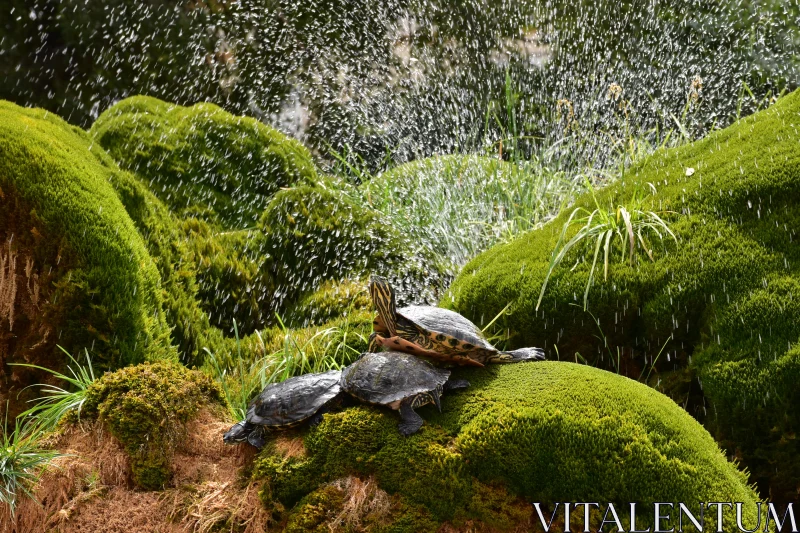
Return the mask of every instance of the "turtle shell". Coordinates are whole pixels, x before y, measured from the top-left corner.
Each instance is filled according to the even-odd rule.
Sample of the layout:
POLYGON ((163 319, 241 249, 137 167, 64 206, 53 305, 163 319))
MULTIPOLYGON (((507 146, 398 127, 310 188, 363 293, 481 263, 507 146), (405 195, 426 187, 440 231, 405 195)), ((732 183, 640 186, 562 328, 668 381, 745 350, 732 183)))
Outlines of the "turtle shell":
POLYGON ((431 306, 408 306, 398 310, 397 313, 426 330, 440 343, 446 343, 454 348, 460 344, 468 344, 476 348, 497 351, 484 337, 479 328, 473 323, 458 313, 449 310, 431 306), (447 342, 454 338, 456 342, 447 342))
POLYGON ((268 385, 249 406, 246 417, 248 423, 272 427, 289 427, 299 424, 314 415, 322 408, 334 400, 341 392, 340 380, 342 372, 337 370, 322 373, 308 374, 289 378, 282 382, 268 385))
POLYGON ((449 370, 434 367, 428 363, 412 355, 401 352, 388 351, 377 353, 365 353, 355 362, 342 371, 341 384, 344 391, 365 402, 383 405, 390 405, 421 393, 432 391, 443 386, 450 376, 449 370))

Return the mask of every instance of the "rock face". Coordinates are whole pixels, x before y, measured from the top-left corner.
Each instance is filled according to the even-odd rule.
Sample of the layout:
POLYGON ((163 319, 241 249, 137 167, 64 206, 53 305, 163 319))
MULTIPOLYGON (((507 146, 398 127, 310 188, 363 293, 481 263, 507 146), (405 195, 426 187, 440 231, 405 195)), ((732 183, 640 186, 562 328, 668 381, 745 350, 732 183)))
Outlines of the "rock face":
MULTIPOLYGON (((800 92, 794 92, 767 109, 690 145, 658 153, 626 172, 624 179, 596 193, 601 206, 630 205, 634 193, 647 194, 642 209, 677 213, 668 218, 681 243, 654 250, 655 262, 643 258, 632 266, 612 260, 607 283, 599 274, 589 294, 589 314, 583 311, 581 295, 586 287, 593 250, 573 250, 553 273, 538 312, 536 304, 553 250, 571 209, 540 230, 530 232, 510 244, 494 247, 468 264, 453 285, 446 305, 483 324, 512 302, 511 310, 501 323, 515 334, 514 345, 546 345, 550 356, 575 360, 577 352, 600 367, 615 368, 632 377, 651 375, 651 382, 688 408, 693 415, 704 422, 725 449, 744 462, 763 492, 775 500, 790 499, 800 486, 800 449, 795 439, 784 438, 800 430, 800 415, 795 407, 800 401, 800 320, 800 248, 797 244, 800 221, 800 92)), ((592 211, 596 205, 587 194, 575 203, 592 211)))
MULTIPOLYGON (((47 112, 22 108, 6 102, 0 102, 0 266, 0 357, 3 363, 27 362, 60 368, 62 359, 54 345, 58 343, 74 353, 86 347, 93 351, 96 363, 113 367, 149 359, 176 358, 178 353, 170 346, 169 328, 165 319, 159 273, 141 237, 110 182, 124 174, 87 134, 47 112)), ((13 379, 20 388, 31 383, 18 376, 13 379)), ((4 367, 6 380, 12 378, 10 367, 4 367)))
POLYGON ((309 151, 298 142, 252 118, 233 115, 212 104, 198 104, 191 107, 180 106, 149 97, 135 96, 120 102, 102 114, 92 126, 91 133, 95 138, 123 168, 133 171, 149 183, 150 189, 177 214, 196 216, 228 229, 252 227, 274 193, 297 182, 315 179, 316 173, 309 151))
POLYGON ((545 362, 501 366, 490 369, 459 369, 456 377, 469 379, 472 387, 443 397, 443 414, 427 406, 422 414, 428 422, 417 435, 405 439, 397 432, 395 412, 369 407, 357 407, 326 415, 323 423, 304 434, 305 454, 281 455, 275 446, 266 449, 256 460, 253 476, 264 484, 263 500, 291 505, 328 482, 353 474, 374 479, 381 488, 438 521, 480 520, 492 527, 506 528, 530 517, 530 509, 520 517, 515 502, 585 501, 590 502, 658 502, 741 501, 754 512, 757 498, 744 475, 728 462, 708 432, 669 398, 640 383, 602 370, 566 362, 545 362))

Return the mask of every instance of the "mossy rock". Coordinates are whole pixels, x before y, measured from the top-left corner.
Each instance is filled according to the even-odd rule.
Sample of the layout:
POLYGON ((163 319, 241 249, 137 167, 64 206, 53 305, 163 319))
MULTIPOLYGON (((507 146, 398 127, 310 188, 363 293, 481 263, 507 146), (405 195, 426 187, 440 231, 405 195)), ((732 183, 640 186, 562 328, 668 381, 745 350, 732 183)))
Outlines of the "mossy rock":
MULTIPOLYGON (((590 315, 583 311, 582 295, 588 278, 592 249, 575 249, 552 274, 539 311, 535 308, 554 247, 572 208, 540 230, 530 232, 511 243, 495 247, 471 261, 455 281, 445 305, 482 324, 512 303, 500 325, 514 333, 513 345, 545 346, 550 356, 575 360, 577 353, 599 367, 618 368, 630 377, 651 375, 651 381, 684 405, 705 424, 729 452, 742 459, 763 492, 776 501, 792 499, 800 487, 800 444, 789 436, 800 430, 800 415, 795 407, 800 400, 800 361, 797 292, 800 282, 800 248, 796 242, 800 225, 800 92, 794 92, 769 108, 695 143, 659 152, 625 172, 624 179, 596 193, 600 206, 630 205, 633 194, 656 190, 643 201, 643 209, 676 212, 668 219, 681 244, 655 248, 655 262, 642 258, 632 266, 612 261, 607 282, 602 282, 602 267, 588 297, 590 315)), ((576 207, 596 208, 591 195, 576 200, 576 207)))
POLYGON ((131 366, 103 376, 92 384, 87 390, 82 416, 95 416, 105 423, 113 436, 119 440, 130 457, 131 473, 135 484, 143 489, 156 490, 164 488, 170 480, 172 455, 185 430, 185 425, 202 407, 215 406, 222 408, 225 404, 224 396, 218 385, 204 374, 173 362, 159 362, 131 366))
POLYGON ((314 292, 303 297, 289 309, 285 318, 286 324, 295 327, 305 327, 322 324, 328 321, 372 309, 372 303, 368 291, 368 281, 365 279, 357 281, 349 280, 340 281, 330 280, 324 283, 314 292))
POLYGON ((92 126, 91 134, 123 168, 133 171, 149 184, 150 189, 176 213, 182 216, 196 216, 229 229, 253 227, 273 194, 280 189, 301 181, 315 179, 316 173, 309 151, 298 142, 252 118, 234 116, 213 104, 205 103, 185 107, 144 96, 135 96, 121 101, 103 113, 92 126))
POLYGON ((302 296, 314 292, 324 281, 360 276, 373 271, 381 271, 402 262, 408 249, 406 243, 379 213, 361 205, 340 189, 338 184, 327 179, 315 185, 302 185, 281 191, 274 196, 259 222, 263 236, 262 255, 268 258, 260 271, 271 280, 274 288, 273 299, 277 309, 289 307, 302 296))
POLYGON ((241 335, 250 333, 274 320, 271 297, 274 284, 270 278, 260 272, 265 260, 262 254, 262 235, 256 230, 237 230, 218 232, 208 223, 198 218, 189 218, 179 222, 186 244, 187 253, 186 260, 195 269, 197 282, 197 298, 202 308, 208 315, 209 322, 229 337, 234 337, 237 330, 241 335))
MULTIPOLYGON (((204 347, 216 352, 223 343, 223 331, 212 326, 210 322, 214 301, 207 300, 210 291, 206 290, 209 270, 196 252, 204 246, 203 238, 193 238, 190 221, 179 221, 169 210, 139 179, 127 172, 119 172, 111 176, 110 181, 144 241, 160 274, 166 320, 171 330, 172 341, 177 347, 183 361, 189 364, 200 364, 204 357, 204 347)), ((208 226, 198 221, 198 225, 208 226)))
POLYGON ((398 433, 398 414, 378 407, 359 406, 326 415, 322 424, 305 432, 305 456, 284 457, 268 448, 255 460, 254 477, 265 481, 263 496, 290 506, 325 483, 348 475, 373 476, 382 490, 402 496, 409 504, 422 506, 437 522, 479 520, 492 527, 509 528, 526 518, 514 502, 612 502, 616 504, 664 502, 742 501, 753 512, 758 499, 743 473, 727 460, 707 431, 669 398, 640 383, 596 368, 564 362, 546 362, 457 370, 457 377, 470 379, 471 388, 444 396, 442 415, 430 406, 419 410, 427 422, 418 434, 405 439, 398 433))
POLYGON ((0 311, 1 330, 13 334, 0 336, 0 353, 6 361, 22 359, 53 367, 64 358, 55 347, 56 342, 74 354, 87 347, 101 366, 112 367, 149 360, 178 357, 170 342, 170 331, 165 317, 160 276, 137 229, 110 183, 124 174, 100 147, 85 132, 42 110, 22 108, 7 102, 0 102, 0 236, 3 254, 15 254, 14 268, 5 272, 7 280, 14 279, 18 288, 6 316, 0 311), (15 317, 14 327, 9 329, 8 316, 15 317))

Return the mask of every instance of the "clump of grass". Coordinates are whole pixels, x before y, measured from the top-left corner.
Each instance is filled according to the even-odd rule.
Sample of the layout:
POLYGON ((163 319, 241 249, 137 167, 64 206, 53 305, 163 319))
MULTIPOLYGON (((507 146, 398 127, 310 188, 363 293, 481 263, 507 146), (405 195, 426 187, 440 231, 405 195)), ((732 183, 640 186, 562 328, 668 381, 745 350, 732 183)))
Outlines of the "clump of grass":
POLYGON ((41 427, 45 430, 53 429, 67 413, 75 411, 80 418, 80 412, 86 400, 86 394, 88 387, 97 379, 88 350, 84 349, 86 364, 82 364, 62 347, 57 347, 68 356, 70 363, 67 368, 68 374, 64 374, 48 368, 35 365, 19 363, 13 365, 33 368, 47 372, 71 386, 72 390, 68 390, 55 385, 43 384, 38 385, 41 389, 43 396, 34 401, 35 405, 19 416, 36 418, 41 427))
MULTIPOLYGON (((642 209, 643 201, 637 189, 628 205, 618 205, 609 209, 603 208, 598 201, 590 182, 587 181, 587 187, 591 192, 595 207, 593 211, 580 207, 574 210, 566 221, 554 250, 536 306, 537 311, 542 300, 550 277, 554 269, 559 265, 570 250, 583 243, 594 241, 594 252, 588 280, 584 294, 584 311, 588 306, 588 293, 593 282, 599 254, 602 247, 604 282, 608 277, 608 269, 612 247, 617 240, 621 245, 620 255, 623 262, 627 259, 631 267, 640 250, 644 251, 651 261, 655 261, 649 240, 654 236, 663 241, 666 236, 671 237, 677 245, 677 238, 661 216, 675 213, 667 211, 656 212, 642 209), (574 225, 581 225, 576 234, 569 240, 565 242, 567 232, 574 225)), ((655 187, 651 184, 652 190, 655 194, 655 187)))
POLYGON ((46 431, 35 417, 18 418, 13 429, 9 430, 6 418, 0 446, 0 503, 7 506, 13 517, 20 497, 25 496, 35 499, 30 489, 40 478, 44 470, 54 458, 64 455, 54 450, 46 450, 40 444, 41 438, 46 431))
MULTIPOLYGON (((244 420, 249 403, 263 388, 273 383, 278 383, 295 376, 341 369, 355 359, 361 352, 352 346, 367 344, 367 339, 361 334, 350 329, 348 319, 329 327, 293 330, 285 326, 280 316, 276 316, 281 330, 279 348, 267 355, 248 361, 242 355, 238 330, 234 322, 234 328, 236 336, 237 354, 236 361, 229 365, 220 364, 220 359, 209 350, 205 349, 210 365, 209 371, 212 377, 220 384, 230 408, 231 415, 237 420, 244 420)), ((267 352, 267 347, 258 331, 257 334, 263 353, 267 352)))

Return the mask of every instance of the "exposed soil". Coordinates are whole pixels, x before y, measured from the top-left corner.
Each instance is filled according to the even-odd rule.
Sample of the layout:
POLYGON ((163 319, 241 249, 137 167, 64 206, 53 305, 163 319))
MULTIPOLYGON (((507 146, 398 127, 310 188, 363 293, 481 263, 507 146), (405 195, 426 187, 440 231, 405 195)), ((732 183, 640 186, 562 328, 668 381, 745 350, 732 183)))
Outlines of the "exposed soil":
POLYGON ((0 530, 4 533, 86 533, 134 533, 156 532, 163 533, 206 532, 218 528, 246 533, 265 533, 270 517, 258 500, 258 485, 245 483, 238 478, 241 466, 250 462, 255 451, 249 446, 226 446, 220 438, 231 423, 219 419, 207 410, 201 410, 197 417, 188 424, 186 441, 177 449, 173 462, 173 476, 169 487, 163 491, 149 492, 138 490, 132 485, 127 455, 117 441, 96 422, 69 427, 49 445, 68 455, 57 459, 35 488, 34 493, 41 506, 29 499, 22 500, 13 519, 5 510, 0 511, 0 530))

